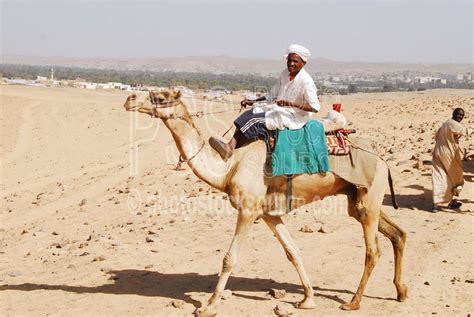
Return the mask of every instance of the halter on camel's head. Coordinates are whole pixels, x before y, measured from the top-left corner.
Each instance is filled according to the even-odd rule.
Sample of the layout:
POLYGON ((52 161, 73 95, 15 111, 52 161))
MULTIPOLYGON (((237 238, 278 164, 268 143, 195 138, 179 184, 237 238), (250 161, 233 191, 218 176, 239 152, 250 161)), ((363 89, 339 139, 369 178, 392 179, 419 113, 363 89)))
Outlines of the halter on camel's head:
POLYGON ((182 116, 186 116, 187 112, 181 100, 181 91, 177 90, 168 89, 161 91, 149 91, 149 93, 134 93, 129 96, 124 104, 124 108, 128 111, 137 111, 147 113, 154 117, 165 119, 182 116))
MULTIPOLYGON (((124 105, 125 111, 136 111, 148 114, 148 115, 162 119, 166 125, 167 119, 178 119, 187 123, 187 128, 195 129, 199 136, 200 132, 194 124, 184 104, 181 100, 181 91, 177 90, 168 89, 161 91, 151 91, 148 93, 131 94, 127 99, 124 105)), ((180 168, 181 164, 188 162, 198 155, 205 146, 205 141, 203 139, 202 144, 198 150, 192 155, 186 157, 180 156, 176 169, 180 168)))

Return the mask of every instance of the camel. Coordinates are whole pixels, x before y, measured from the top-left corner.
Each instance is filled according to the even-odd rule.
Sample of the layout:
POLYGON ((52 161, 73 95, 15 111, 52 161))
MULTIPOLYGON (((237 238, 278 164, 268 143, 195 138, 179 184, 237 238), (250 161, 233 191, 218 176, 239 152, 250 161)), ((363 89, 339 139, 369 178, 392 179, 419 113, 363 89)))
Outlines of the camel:
MULTIPOLYGON (((214 291, 207 303, 195 311, 196 316, 212 316, 216 314, 216 309, 229 277, 237 262, 241 245, 251 226, 258 218, 262 218, 281 244, 288 259, 292 263, 299 275, 304 291, 304 299, 295 306, 301 309, 312 309, 316 307, 313 297, 314 292, 300 256, 298 248, 291 237, 281 218, 282 214, 273 213, 279 206, 278 201, 285 201, 287 186, 287 178, 283 176, 272 177, 265 174, 263 167, 267 156, 265 143, 259 140, 237 150, 229 160, 225 161, 210 147, 194 124, 179 91, 167 89, 162 91, 130 95, 124 105, 125 110, 144 113, 154 118, 160 118, 171 133, 179 152, 196 176, 211 186, 228 194, 231 205, 239 212, 234 235, 230 246, 223 260, 222 270, 214 291)), ((378 159, 374 180, 371 188, 359 188, 339 177, 332 172, 315 174, 305 174, 294 176, 292 186, 292 197, 296 197, 292 209, 328 196, 342 194, 348 197, 348 214, 361 223, 365 242, 365 267, 357 290, 352 299, 339 307, 344 310, 356 310, 360 308, 360 304, 368 279, 380 256, 377 234, 378 230, 391 241, 393 247, 395 263, 393 282, 396 288, 398 301, 404 301, 407 296, 407 288, 402 281, 402 262, 406 233, 386 216, 381 209, 389 174, 388 167, 382 159, 378 159)), ((389 181, 393 199, 393 188, 389 181)))

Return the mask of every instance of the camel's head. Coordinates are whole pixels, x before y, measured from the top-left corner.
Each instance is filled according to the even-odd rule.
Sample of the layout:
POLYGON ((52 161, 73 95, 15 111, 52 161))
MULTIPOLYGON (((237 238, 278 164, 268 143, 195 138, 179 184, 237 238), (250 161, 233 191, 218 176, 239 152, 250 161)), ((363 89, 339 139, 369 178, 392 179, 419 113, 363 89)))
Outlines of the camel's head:
POLYGON ((133 93, 127 97, 127 99, 124 105, 125 110, 128 111, 137 111, 142 107, 149 107, 151 110, 152 106, 150 96, 148 93, 133 93))
POLYGON ((138 111, 162 118, 168 118, 179 109, 175 109, 180 103, 181 91, 178 91, 170 89, 137 93, 131 94, 127 99, 124 105, 125 111, 138 111))

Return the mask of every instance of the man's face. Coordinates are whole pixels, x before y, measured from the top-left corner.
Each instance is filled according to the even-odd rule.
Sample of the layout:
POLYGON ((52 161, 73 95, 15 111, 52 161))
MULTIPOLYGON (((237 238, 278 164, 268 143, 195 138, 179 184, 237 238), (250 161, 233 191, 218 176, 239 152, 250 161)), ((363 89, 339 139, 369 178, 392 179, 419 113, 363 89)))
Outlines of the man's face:
POLYGON ((304 67, 305 63, 298 54, 292 53, 288 55, 287 60, 287 68, 291 75, 294 76, 304 67))
POLYGON ((463 120, 464 116, 464 111, 460 110, 461 111, 457 111, 453 113, 453 119, 458 122, 461 122, 463 120))

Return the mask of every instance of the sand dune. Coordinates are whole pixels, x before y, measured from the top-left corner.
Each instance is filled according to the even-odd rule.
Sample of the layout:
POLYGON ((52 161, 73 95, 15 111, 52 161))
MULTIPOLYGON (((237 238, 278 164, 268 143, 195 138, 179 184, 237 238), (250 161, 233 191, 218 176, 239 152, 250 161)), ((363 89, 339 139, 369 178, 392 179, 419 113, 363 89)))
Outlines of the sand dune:
MULTIPOLYGON (((131 115, 122 109, 127 92, 12 86, 0 86, 1 168, 0 249, 0 311, 7 316, 30 315, 189 315, 206 300, 214 288, 224 255, 232 238, 236 216, 225 196, 198 179, 185 164, 181 170, 174 170, 179 155, 170 134, 160 121, 131 115)), ((284 218, 301 252, 306 268, 315 289, 317 308, 310 311, 292 310, 296 316, 332 315, 343 316, 415 315, 464 316, 473 312, 473 267, 474 161, 465 161, 465 187, 460 199, 464 204, 461 212, 428 213, 431 203, 430 151, 433 147, 435 130, 449 117, 454 107, 461 106, 468 112, 463 124, 474 125, 474 92, 459 90, 434 90, 425 92, 368 94, 356 94, 342 97, 343 111, 358 134, 374 140, 378 153, 387 160, 395 179, 395 188, 401 208, 394 211, 387 194, 383 210, 408 233, 404 267, 404 278, 409 290, 407 302, 397 303, 393 282, 393 260, 390 242, 381 236, 382 255, 367 287, 361 309, 356 312, 342 312, 337 306, 351 298, 359 282, 364 260, 364 245, 360 224, 347 216, 344 197, 332 197, 302 208, 284 218), (311 234, 299 231, 304 225, 313 229, 311 234), (413 167, 422 161, 424 166, 413 167)), ((289 306, 302 298, 302 289, 297 275, 278 243, 264 224, 258 221, 252 229, 242 251, 238 268, 226 286, 234 293, 219 306, 218 313, 223 316, 272 316, 275 305, 289 306), (286 297, 277 300, 268 294, 270 288, 286 290, 286 297)), ((236 110, 194 119, 206 137, 223 134, 237 114, 236 110)), ((236 109, 239 96, 232 96, 224 103, 187 99, 191 112, 236 109)), ((474 154, 473 138, 461 141, 470 154, 474 154)), ((334 100, 323 98, 322 116, 334 100)))

